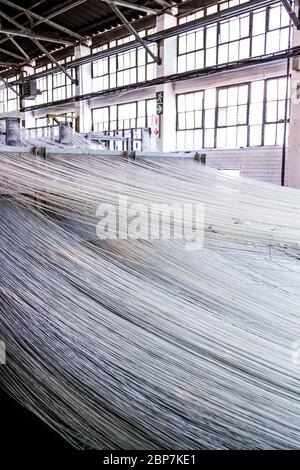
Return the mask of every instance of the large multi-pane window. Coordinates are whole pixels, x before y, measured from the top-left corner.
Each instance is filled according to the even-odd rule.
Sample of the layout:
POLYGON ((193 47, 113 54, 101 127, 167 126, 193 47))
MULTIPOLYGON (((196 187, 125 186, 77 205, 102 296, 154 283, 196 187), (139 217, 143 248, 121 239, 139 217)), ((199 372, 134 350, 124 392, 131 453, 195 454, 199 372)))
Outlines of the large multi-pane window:
POLYGON ((193 13, 180 17, 179 22, 179 24, 184 24, 209 15, 220 12, 229 8, 235 7, 249 2, 251 0, 228 0, 223 2, 212 4, 214 5, 204 7, 193 13))
MULTIPOLYGON (((68 98, 74 96, 75 92, 75 86, 67 76, 62 72, 56 72, 45 77, 37 78, 37 88, 41 90, 42 94, 38 96, 36 100, 36 104, 43 104, 68 98)), ((45 70, 50 69, 55 66, 53 64, 49 64, 46 66, 40 67, 35 69, 35 72, 38 73, 45 70)), ((73 60, 73 56, 70 56, 62 60, 58 61, 62 66, 73 60)), ((72 69, 68 71, 74 79, 75 77, 75 69, 72 69)))
MULTIPOLYGON (((6 87, 1 89, 0 92, 0 113, 4 113, 14 111, 18 109, 19 107, 19 97, 17 93, 19 88, 18 85, 11 85, 10 87, 6 86, 6 87)), ((17 80, 18 77, 14 76, 15 77, 11 77, 7 80, 9 84, 10 83, 16 80, 17 80)))
MULTIPOLYGON (((238 15, 230 19, 224 20, 212 25, 201 27, 191 32, 182 34, 178 38, 178 73, 226 63, 276 52, 288 49, 289 45, 290 31, 290 19, 284 7, 279 3, 275 3, 275 5, 256 10, 252 12, 238 15)), ((197 14, 204 17, 204 9, 197 14)), ((214 13, 214 10, 210 12, 206 9, 208 14, 214 13)), ((222 4, 218 4, 220 9, 222 4)), ((236 6, 240 3, 235 2, 236 6)))
POLYGON ((150 128, 151 126, 153 116, 156 112, 156 103, 155 99, 149 99, 116 105, 108 106, 100 108, 96 108, 92 110, 93 128, 94 131, 113 136, 130 136, 137 140, 141 139, 141 129, 146 128, 150 128))
MULTIPOLYGON (((53 87, 53 101, 57 101, 74 96, 75 92, 75 86, 73 82, 68 78, 64 72, 58 72, 52 75, 53 87)), ((65 59, 58 62, 62 65, 66 65, 65 64, 73 59, 71 56, 65 59)), ((71 77, 75 78, 75 70, 74 68, 70 70, 71 77)))
MULTIPOLYGON (((281 145, 283 141, 285 124, 286 106, 286 78, 282 78, 278 80, 266 80, 266 106, 264 124, 264 145, 281 145)), ((289 108, 287 111, 287 116, 289 116, 289 108)))
MULTIPOLYGON (((37 79, 37 88, 41 91, 41 95, 37 96, 36 100, 36 104, 44 104, 50 102, 52 102, 53 98, 52 89, 53 88, 52 81, 52 75, 48 75, 48 76, 37 79)), ((35 73, 38 73, 46 70, 50 68, 50 64, 47 66, 39 67, 35 69, 35 73)))
MULTIPOLYGON (((156 75, 156 64, 149 54, 141 47, 135 48, 128 51, 112 55, 108 57, 94 61, 92 64, 93 88, 94 91, 100 91, 111 88, 122 86, 154 79, 156 75)), ((128 36, 93 49, 93 53, 115 47, 134 40, 134 36, 128 36)), ((154 29, 150 29, 139 32, 140 36, 144 37, 154 32, 154 29)), ((149 48, 157 55, 157 44, 150 44, 149 48)))
POLYGON ((285 115, 289 116, 289 110, 286 105, 287 78, 281 77, 247 83, 183 94, 177 96, 177 148, 181 150, 191 148, 195 149, 208 148, 238 148, 254 146, 282 145, 284 139, 285 115))
POLYGON ((248 144, 248 114, 249 92, 249 85, 244 85, 234 86, 221 88, 217 90, 217 139, 216 146, 219 148, 233 148, 246 147, 248 144))

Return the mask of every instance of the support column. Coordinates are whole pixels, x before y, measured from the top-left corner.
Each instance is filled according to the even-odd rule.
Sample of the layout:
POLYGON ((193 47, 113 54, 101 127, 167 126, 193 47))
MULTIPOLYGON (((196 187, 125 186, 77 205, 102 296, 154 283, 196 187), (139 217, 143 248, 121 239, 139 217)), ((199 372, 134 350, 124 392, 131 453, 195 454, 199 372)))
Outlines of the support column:
MULTIPOLYGON (((293 61, 293 65, 291 75, 291 100, 290 123, 289 146, 287 165, 287 186, 300 189, 300 56, 296 56, 293 61)), ((294 26, 293 31, 293 47, 300 46, 300 32, 294 26)), ((299 1, 297 1, 296 10, 299 11, 299 1)))
MULTIPOLYGON (((78 67, 77 71, 77 75, 78 83, 76 86, 76 95, 80 95, 92 92, 92 74, 91 70, 92 68, 90 62, 88 64, 78 67)), ((92 129, 92 117, 91 108, 88 101, 80 101, 75 104, 75 108, 77 115, 79 118, 79 131, 89 133, 92 129)), ((75 47, 75 59, 90 55, 90 48, 85 45, 79 45, 75 47)))
MULTIPOLYGON (((174 85, 171 83, 156 86, 156 92, 164 92, 164 108, 163 113, 160 117, 160 136, 157 143, 157 146, 160 151, 167 152, 174 151, 176 148, 176 96, 174 90, 174 85)), ((160 55, 162 62, 157 69, 157 76, 160 77, 173 74, 177 72, 177 36, 162 41, 160 48, 160 55)), ((169 14, 165 14, 157 18, 157 31, 161 31, 177 25, 177 18, 174 16, 169 14)))

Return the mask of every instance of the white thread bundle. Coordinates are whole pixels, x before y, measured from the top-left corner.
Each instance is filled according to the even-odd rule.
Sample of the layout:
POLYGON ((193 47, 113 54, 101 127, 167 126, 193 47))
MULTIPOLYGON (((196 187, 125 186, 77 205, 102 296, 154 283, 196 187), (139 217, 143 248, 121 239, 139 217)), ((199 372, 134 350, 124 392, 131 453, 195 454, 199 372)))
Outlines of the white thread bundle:
POLYGON ((297 191, 287 190, 242 179, 237 181, 190 162, 166 161, 134 163, 121 160, 102 160, 96 157, 64 157, 35 162, 32 158, 1 155, 1 187, 18 193, 15 199, 1 201, 0 246, 1 301, 0 305, 1 333, 8 349, 8 365, 1 371, 4 388, 77 447, 106 448, 233 449, 298 448, 300 443, 299 367, 292 361, 293 343, 300 335, 299 298, 299 267, 298 252, 300 199, 297 191), (187 252, 181 242, 110 241, 94 244, 82 241, 80 236, 58 223, 56 218, 39 210, 35 206, 46 207, 58 214, 77 219, 88 232, 96 205, 102 202, 116 202, 118 194, 126 194, 134 200, 148 202, 201 201, 206 207, 206 239, 204 249, 198 252, 187 252), (35 202, 23 195, 33 190, 38 196, 35 202))

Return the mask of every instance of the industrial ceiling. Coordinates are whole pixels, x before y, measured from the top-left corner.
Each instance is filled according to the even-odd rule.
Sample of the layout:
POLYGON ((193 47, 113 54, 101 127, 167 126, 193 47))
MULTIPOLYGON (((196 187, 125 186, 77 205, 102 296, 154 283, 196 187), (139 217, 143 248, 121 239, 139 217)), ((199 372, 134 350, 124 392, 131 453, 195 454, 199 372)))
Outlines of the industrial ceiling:
POLYGON ((152 1, 146 0, 142 1, 132 0, 125 1, 119 0, 64 0, 0 0, 0 62, 2 69, 8 65, 16 67, 25 62, 51 53, 59 48, 71 46, 84 41, 90 36, 121 25, 124 19, 130 22, 146 15, 156 15, 168 10, 173 5, 179 4, 182 0, 158 0, 152 1))

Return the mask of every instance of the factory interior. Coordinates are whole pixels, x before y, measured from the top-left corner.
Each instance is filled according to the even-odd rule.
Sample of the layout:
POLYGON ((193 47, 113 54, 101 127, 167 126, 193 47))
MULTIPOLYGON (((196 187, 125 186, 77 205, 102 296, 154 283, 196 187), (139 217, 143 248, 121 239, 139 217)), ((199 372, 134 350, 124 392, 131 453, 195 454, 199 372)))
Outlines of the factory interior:
POLYGON ((0 0, 0 407, 4 447, 10 443, 39 449, 136 452, 146 452, 148 463, 183 463, 170 456, 181 449, 187 464, 196 465, 195 452, 207 450, 300 450, 300 0, 0 0))

